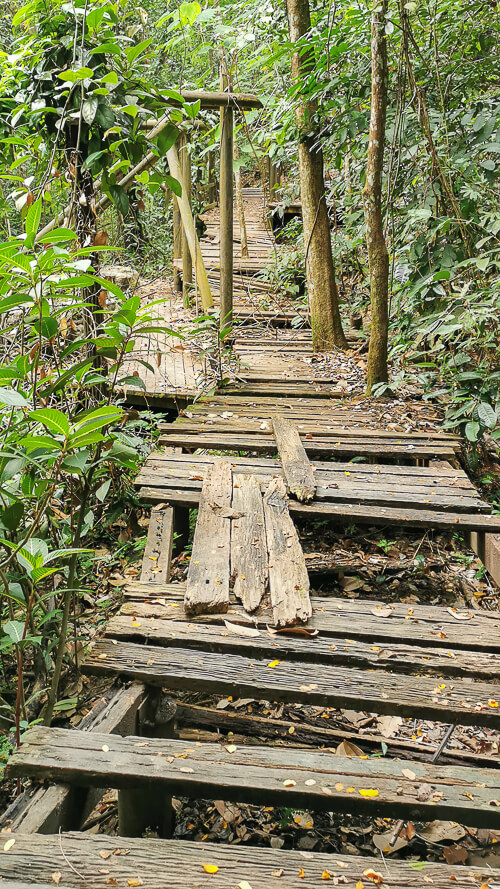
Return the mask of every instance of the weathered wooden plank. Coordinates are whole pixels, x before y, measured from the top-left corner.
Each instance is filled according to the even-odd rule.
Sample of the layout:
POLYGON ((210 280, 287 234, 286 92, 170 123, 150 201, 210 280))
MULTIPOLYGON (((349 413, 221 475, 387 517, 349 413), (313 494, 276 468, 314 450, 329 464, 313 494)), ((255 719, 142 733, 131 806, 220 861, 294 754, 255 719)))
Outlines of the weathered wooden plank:
POLYGON ((274 624, 278 627, 290 626, 308 620, 312 613, 309 591, 310 585, 305 560, 296 529, 290 516, 284 481, 280 479, 272 479, 263 497, 267 544, 269 559, 269 585, 274 624))
POLYGON ((230 464, 223 461, 215 461, 205 477, 202 488, 191 557, 186 584, 185 605, 188 612, 195 613, 226 611, 229 604, 230 556, 230 525, 232 486, 232 476, 230 464))
POLYGON ((300 660, 293 661, 245 656, 238 654, 191 650, 186 648, 163 648, 130 643, 113 644, 113 640, 104 639, 94 645, 84 666, 85 673, 110 674, 140 679, 152 684, 171 688, 255 697, 267 700, 304 701, 312 705, 360 709, 404 716, 420 717, 472 725, 487 725, 498 729, 500 725, 499 709, 493 705, 498 697, 498 685, 481 681, 440 677, 415 677, 379 670, 365 671, 360 669, 316 664, 300 660))
MULTIPOLYGON (((244 881, 259 889, 300 889, 308 888, 325 889, 325 872, 338 879, 349 887, 354 887, 357 882, 372 884, 364 875, 366 871, 380 871, 384 889, 423 889, 422 870, 411 867, 408 862, 385 858, 382 865, 376 858, 341 854, 309 853, 305 859, 303 852, 258 847, 148 838, 127 838, 126 842, 105 835, 75 834, 44 836, 17 834, 15 843, 8 852, 0 855, 0 875, 9 887, 12 881, 24 881, 31 886, 38 882, 54 886, 53 875, 57 870, 62 876, 60 886, 80 889, 108 884, 126 887, 131 879, 140 879, 146 889, 184 889, 197 886, 201 889, 234 889, 244 881), (207 875, 203 869, 203 863, 217 864, 217 873, 207 875)), ((424 873, 433 889, 480 889, 481 885, 494 885, 500 882, 500 870, 484 867, 454 866, 426 861, 424 873)))
POLYGON ((316 485, 313 470, 301 441, 297 428, 288 421, 282 417, 275 417, 272 422, 274 434, 282 467, 288 490, 301 502, 308 503, 314 499, 316 491, 316 485))
POLYGON ((147 782, 189 796, 207 798, 214 794, 223 799, 331 811, 365 812, 396 817, 407 816, 430 820, 437 816, 457 820, 470 826, 500 828, 500 812, 495 801, 500 798, 500 774, 499 770, 446 766, 410 761, 338 756, 328 752, 282 748, 232 745, 231 751, 219 744, 201 744, 191 749, 181 740, 115 736, 64 729, 35 726, 25 734, 22 745, 11 757, 5 770, 8 776, 47 779, 69 783, 128 788, 147 782))
POLYGON ((141 572, 141 582, 154 583, 167 583, 169 576, 172 552, 174 528, 174 509, 170 506, 152 508, 141 572))
MULTIPOLYGON (((455 650, 469 649, 500 654, 500 618, 499 613, 473 609, 458 609, 427 605, 409 605, 397 602, 390 605, 381 601, 318 596, 312 596, 313 614, 307 626, 332 640, 338 637, 372 640, 374 645, 388 643, 391 649, 394 644, 404 642, 410 644, 442 648, 452 662, 455 650)), ((182 621, 190 619, 179 606, 184 596, 185 584, 168 584, 153 591, 149 586, 134 582, 125 587, 125 597, 132 600, 122 607, 122 612, 131 615, 135 613, 149 617, 160 616, 182 621), (150 603, 142 605, 148 598, 150 603)), ((243 619, 248 625, 248 617, 237 603, 231 602, 227 618, 237 624, 243 619)), ((271 618, 270 609, 262 609, 253 620, 258 627, 265 629, 271 618)), ((220 618, 214 615, 213 620, 218 622, 220 618)), ((212 620, 208 615, 203 621, 212 620)))
POLYGON ((231 521, 231 574, 234 580, 234 594, 242 602, 245 609, 251 612, 258 607, 265 592, 268 579, 268 562, 263 503, 259 484, 255 476, 239 475, 237 482, 233 483, 232 505, 234 512, 242 514, 231 521))
MULTIPOLYGON (((333 522, 349 522, 363 525, 386 526, 394 524, 410 528, 459 530, 485 531, 489 533, 500 533, 500 516, 473 512, 444 511, 420 508, 416 509, 358 504, 354 502, 342 503, 320 501, 317 499, 308 505, 293 501, 290 504, 290 511, 293 515, 313 517, 323 517, 333 522)), ((139 496, 148 502, 167 501, 173 504, 196 506, 199 501, 199 490, 183 488, 170 489, 166 494, 166 489, 149 486, 142 486, 139 491, 139 496)))
MULTIPOLYGON (((258 619, 258 628, 251 625, 239 624, 235 627, 232 619, 220 614, 218 624, 184 621, 178 613, 171 620, 167 608, 163 609, 165 617, 159 619, 150 616, 143 622, 137 612, 131 615, 128 606, 109 620, 106 627, 106 636, 122 640, 150 642, 156 645, 181 647, 222 652, 247 653, 250 658, 254 652, 263 657, 267 652, 275 658, 291 660, 295 658, 314 663, 360 667, 366 669, 386 669, 394 672, 443 676, 468 676, 474 678, 500 680, 500 658, 496 652, 479 652, 475 650, 454 650, 398 642, 388 645, 376 636, 377 622, 373 621, 374 637, 367 641, 339 635, 333 644, 331 636, 321 634, 307 638, 267 631, 265 619, 258 619), (245 636, 249 626, 254 636, 245 636), (226 626, 225 619, 232 627, 226 626)), ((244 617, 242 612, 237 619, 241 621, 244 617)))

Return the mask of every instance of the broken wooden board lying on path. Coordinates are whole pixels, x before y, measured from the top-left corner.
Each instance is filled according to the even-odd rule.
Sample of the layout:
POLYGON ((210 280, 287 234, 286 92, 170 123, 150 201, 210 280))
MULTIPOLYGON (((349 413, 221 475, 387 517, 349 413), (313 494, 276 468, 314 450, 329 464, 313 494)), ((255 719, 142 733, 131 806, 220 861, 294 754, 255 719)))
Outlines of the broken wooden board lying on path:
POLYGON ((263 499, 258 480, 253 476, 240 475, 233 489, 231 463, 216 459, 208 469, 202 486, 197 521, 187 579, 185 598, 186 611, 192 615, 228 611, 230 579, 234 579, 235 593, 249 611, 255 610, 260 603, 269 582, 274 624, 284 626, 307 620, 311 613, 308 576, 305 560, 296 530, 290 517, 284 483, 277 479, 271 480, 263 499))
POLYGON ((273 479, 269 484, 264 495, 264 512, 269 563, 269 586, 274 625, 278 627, 291 626, 298 622, 307 621, 313 613, 309 595, 309 579, 304 557, 296 529, 290 516, 284 481, 280 479, 273 479))
POLYGON ((234 583, 234 594, 242 603, 246 611, 253 612, 259 605, 267 588, 268 580, 268 560, 263 503, 259 483, 254 475, 241 475, 233 486, 233 497, 232 504, 234 513, 242 513, 231 521, 231 572, 234 583))
POLYGON ((37 725, 25 734, 20 748, 11 755, 6 767, 7 777, 27 776, 41 780, 48 779, 80 785, 105 786, 121 789, 148 783, 158 789, 164 787, 179 796, 211 798, 216 794, 226 800, 262 805, 272 804, 319 811, 346 811, 432 820, 437 802, 442 816, 472 826, 492 828, 500 827, 500 811, 495 802, 500 798, 500 770, 445 766, 388 759, 339 756, 329 751, 314 751, 285 748, 204 743, 188 749, 182 740, 109 735, 62 728, 50 728, 37 725))
POLYGON ((282 417, 277 417, 272 420, 274 433, 283 472, 289 492, 295 496, 300 502, 307 503, 314 499, 316 492, 316 485, 313 470, 300 439, 297 427, 282 417))
MULTIPOLYGON (((185 889, 192 886, 209 886, 213 889, 234 889, 246 882, 259 889, 281 889, 283 882, 287 889, 303 889, 304 884, 315 889, 325 889, 325 873, 329 875, 331 886, 336 878, 351 888, 361 881, 366 887, 375 885, 372 878, 368 879, 366 873, 383 875, 382 889, 422 889, 424 884, 421 867, 412 867, 413 862, 384 859, 383 866, 373 857, 341 854, 309 853, 293 850, 281 850, 243 845, 156 839, 151 837, 122 839, 101 834, 32 835, 19 833, 8 852, 0 855, 0 876, 8 886, 33 885, 54 886, 54 873, 61 873, 61 886, 70 889, 93 889, 101 884, 95 875, 104 870, 102 885, 129 886, 134 879, 134 885, 144 885, 145 889, 185 889), (205 874, 203 863, 216 865, 217 873, 205 874)), ((479 889, 500 883, 500 869, 455 866, 427 861, 423 872, 432 889, 479 889)))
POLYGON ((232 489, 232 476, 230 463, 216 459, 206 475, 202 487, 192 550, 187 579, 185 601, 187 611, 194 614, 215 611, 227 611, 229 603, 230 557, 230 524, 232 489))

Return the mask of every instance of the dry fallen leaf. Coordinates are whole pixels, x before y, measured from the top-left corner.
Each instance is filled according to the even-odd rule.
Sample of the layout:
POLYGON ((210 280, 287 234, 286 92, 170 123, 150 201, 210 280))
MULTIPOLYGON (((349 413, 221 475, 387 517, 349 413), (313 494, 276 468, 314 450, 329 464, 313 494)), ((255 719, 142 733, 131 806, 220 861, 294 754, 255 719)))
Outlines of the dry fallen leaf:
POLYGON ((100 857, 105 860, 107 860, 112 854, 112 852, 108 850, 103 850, 99 852, 100 857))
POLYGON ((260 631, 254 627, 247 627, 232 623, 228 620, 224 620, 224 623, 227 629, 233 634, 249 638, 256 637, 260 636, 260 631))
POLYGON ((57 885, 60 883, 62 877, 61 872, 57 871, 52 873, 51 878, 53 882, 57 885))
POLYGON ((296 786, 296 781, 295 781, 291 779, 285 779, 287 780, 283 781, 283 786, 286 787, 291 787, 296 786))
POLYGON ((252 889, 251 885, 245 880, 242 880, 239 884, 239 885, 238 889, 252 889))
POLYGON ((141 878, 138 877, 134 878, 127 879, 127 884, 131 887, 138 887, 143 885, 143 882, 141 878))
POLYGON ((383 881, 383 878, 381 874, 371 869, 366 869, 363 874, 366 878, 373 881, 376 885, 380 885, 383 881))
POLYGON ((230 745, 227 745, 225 749, 226 749, 228 753, 232 754, 233 753, 237 750, 237 746, 233 744, 228 744, 230 745))
POLYGON ((205 872, 209 874, 214 874, 218 872, 218 866, 214 864, 207 864, 202 862, 202 866, 205 872))
POLYGON ((271 875, 276 878, 280 878, 283 874, 285 869, 281 868, 277 870, 271 872, 271 875))
POLYGON ((403 768, 402 771, 403 776, 410 780, 415 780, 416 778, 416 774, 411 770, 407 768, 403 768))
POLYGON ((3 848, 3 851, 6 852, 10 850, 14 845, 16 841, 15 838, 10 838, 12 839, 7 840, 3 848))

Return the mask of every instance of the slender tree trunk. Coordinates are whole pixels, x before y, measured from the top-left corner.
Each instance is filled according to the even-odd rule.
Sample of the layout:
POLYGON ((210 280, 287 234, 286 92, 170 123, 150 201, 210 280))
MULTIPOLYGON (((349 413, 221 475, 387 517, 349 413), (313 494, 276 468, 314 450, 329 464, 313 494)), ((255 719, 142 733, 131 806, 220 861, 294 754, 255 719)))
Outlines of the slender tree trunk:
POLYGON ((388 289, 389 259, 384 234, 382 211, 382 182, 387 100, 388 67, 385 28, 388 0, 374 0, 371 23, 371 110, 366 178, 363 194, 363 199, 370 278, 371 324, 367 369, 367 393, 370 394, 373 384, 388 381, 387 354, 388 332, 388 289))
MULTIPOLYGON (((237 164, 234 172, 235 178, 235 183, 236 201, 238 220, 240 231, 241 257, 249 257, 246 223, 244 209, 243 193, 241 177, 239 166, 237 164)), ((233 156, 235 161, 239 161, 239 152, 236 137, 233 144, 233 156)))
MULTIPOLYGON (((332 253, 331 240, 325 193, 322 150, 314 122, 314 116, 317 111, 317 102, 299 100, 295 109, 295 117, 299 133, 298 156, 306 264, 306 276, 314 351, 328 350, 335 346, 346 348, 347 344, 342 326, 338 304, 338 295, 332 253)), ((290 40, 293 45, 298 42, 311 28, 309 0, 286 0, 290 40)), ((299 83, 307 78, 314 69, 315 61, 313 52, 295 51, 292 57, 292 77, 299 83)))

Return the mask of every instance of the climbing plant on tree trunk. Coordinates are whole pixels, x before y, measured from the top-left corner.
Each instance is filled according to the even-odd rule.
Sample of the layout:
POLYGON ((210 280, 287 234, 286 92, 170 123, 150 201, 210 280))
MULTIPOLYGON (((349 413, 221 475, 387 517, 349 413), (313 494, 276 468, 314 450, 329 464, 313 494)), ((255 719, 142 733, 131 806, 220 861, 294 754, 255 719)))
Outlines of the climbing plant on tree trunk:
POLYGON ((386 382, 388 378, 387 359, 388 324, 388 283, 389 261, 384 232, 382 210, 382 182, 387 102, 387 84, 388 76, 386 27, 387 0, 374 0, 371 21, 371 105, 366 180, 363 192, 363 199, 370 278, 371 324, 367 369, 367 393, 370 394, 372 386, 377 383, 386 382))
MULTIPOLYGON (((298 151, 299 171, 306 263, 306 278, 311 316, 313 347, 315 351, 327 350, 335 346, 346 348, 347 344, 342 327, 338 304, 338 293, 333 262, 329 222, 325 194, 322 148, 314 119, 318 102, 303 98, 298 94, 295 108, 295 116, 299 134, 298 151)), ((299 90, 314 68, 314 50, 304 45, 303 39, 311 29, 309 0, 286 0, 290 42, 297 45, 292 56, 292 75, 299 90)))

